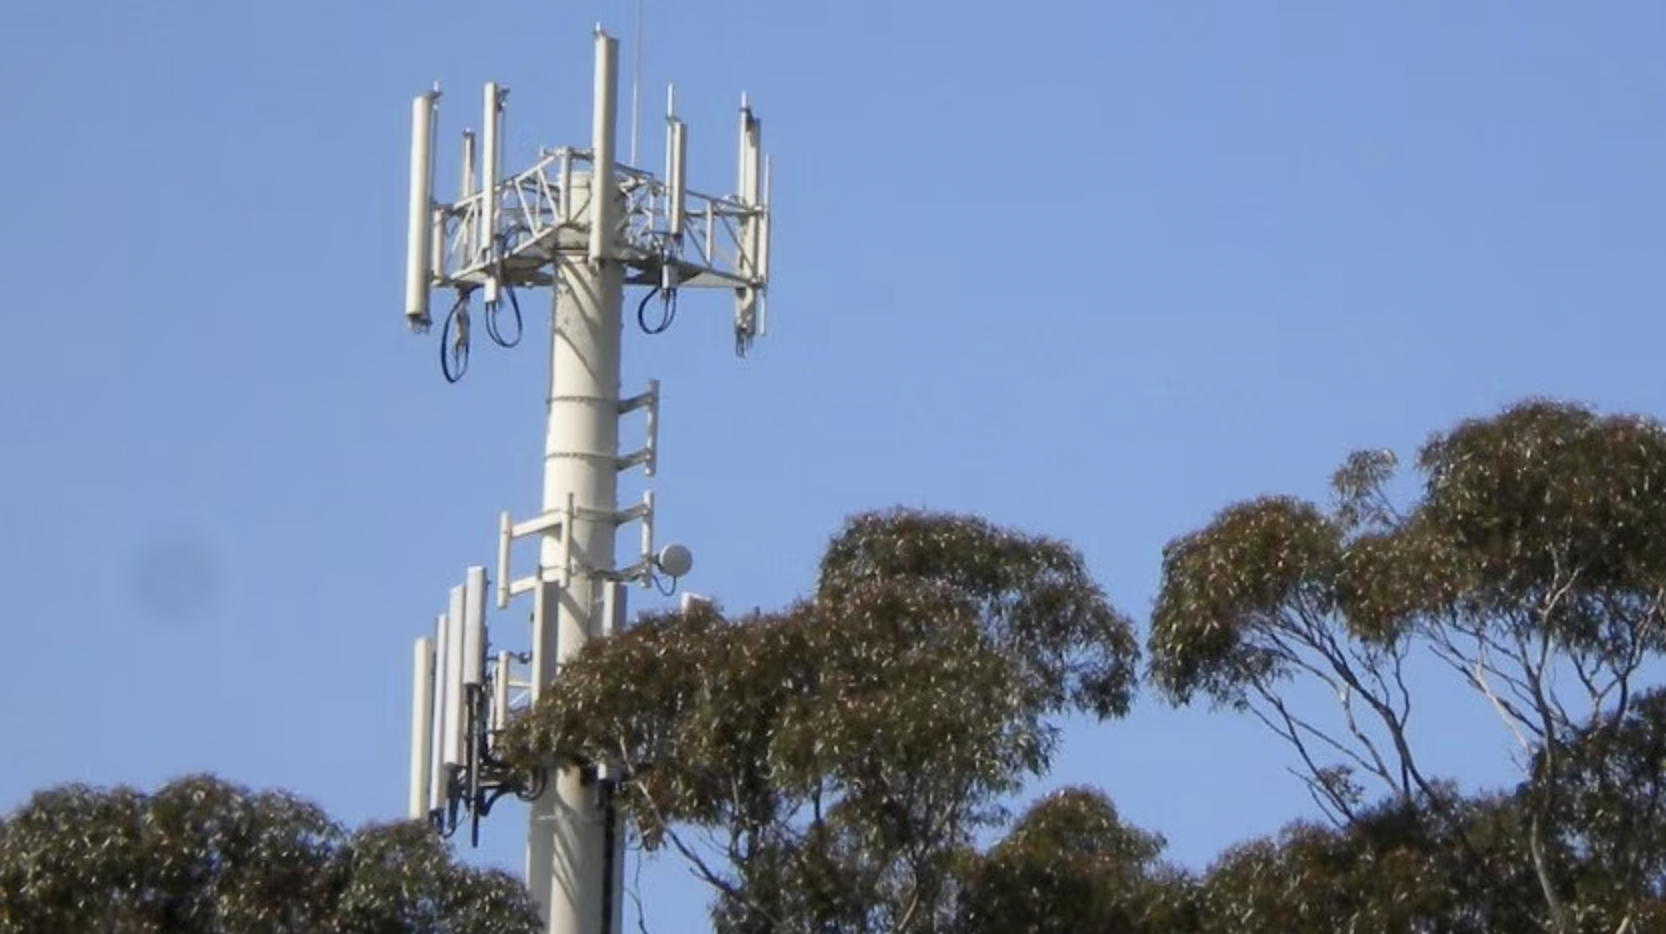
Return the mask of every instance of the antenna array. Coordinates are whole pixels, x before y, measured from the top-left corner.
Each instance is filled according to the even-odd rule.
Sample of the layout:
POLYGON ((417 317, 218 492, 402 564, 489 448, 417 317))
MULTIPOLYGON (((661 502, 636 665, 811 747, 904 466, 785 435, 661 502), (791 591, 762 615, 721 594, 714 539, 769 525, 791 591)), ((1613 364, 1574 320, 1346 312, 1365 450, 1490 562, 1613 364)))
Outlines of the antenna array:
MULTIPOLYGON (((592 262, 614 261, 629 268, 625 284, 658 287, 665 296, 680 288, 727 288, 735 293, 734 326, 739 354, 766 331, 771 160, 761 152, 761 124, 743 94, 740 111, 736 194, 714 196, 687 185, 687 126, 675 113, 675 88, 667 88, 665 178, 614 161, 615 115, 611 109, 596 111, 592 147, 541 149, 530 168, 502 176, 500 142, 508 90, 489 82, 485 87, 478 167, 474 133, 462 133, 462 178, 455 202, 437 203, 433 195, 439 87, 417 97, 413 103, 410 210, 407 244, 405 317, 412 330, 425 333, 432 326, 431 291, 448 289, 454 296, 446 324, 452 342, 467 344, 467 322, 473 297, 478 293, 489 315, 517 288, 555 285, 554 257, 575 235, 584 234, 592 262), (612 198, 590 198, 586 177, 610 176, 618 193, 612 198)), ((598 30, 598 102, 605 81, 608 108, 615 106, 616 41, 598 30)))
POLYGON ((508 90, 490 82, 483 87, 481 133, 463 132, 457 200, 442 204, 433 197, 440 88, 436 87, 413 100, 404 318, 415 333, 432 330, 431 295, 448 294, 440 338, 441 371, 453 383, 467 370, 476 298, 490 340, 512 348, 523 336, 519 290, 549 287, 553 297, 542 510, 521 522, 500 514, 495 579, 481 566, 469 567, 429 636, 417 639, 414 659, 409 814, 450 835, 467 819, 477 843, 480 820, 504 794, 531 802, 526 877, 551 934, 614 934, 619 930, 624 834, 612 795, 625 776, 616 762, 562 767, 552 760, 531 776, 508 769, 499 755, 501 730, 529 706, 589 639, 612 636, 624 618, 627 585, 674 587, 693 567, 693 556, 682 544, 656 545, 653 491, 625 508, 617 502, 618 474, 640 467, 647 477, 657 473, 660 384, 628 397, 620 392, 622 301, 627 286, 648 290, 637 310, 641 329, 653 335, 668 329, 684 288, 732 291, 735 351, 742 355, 767 328, 771 162, 762 152, 761 123, 743 95, 739 118, 736 192, 719 196, 695 190, 687 183, 687 126, 677 115, 675 93, 668 89, 664 177, 617 161, 618 41, 596 28, 591 145, 539 150, 530 168, 504 173, 502 145, 508 90), (506 652, 489 639, 488 596, 500 611, 520 596, 532 598, 531 650, 506 652), (640 409, 646 418, 643 445, 621 453, 620 421, 640 409), (634 522, 641 536, 637 558, 619 567, 614 556, 617 532, 634 522), (537 568, 519 577, 510 568, 514 543, 531 539, 539 542, 537 568), (665 305, 659 324, 649 325, 644 310, 655 296, 665 305), (514 315, 512 332, 499 321, 504 310, 514 315))
POLYGON ((524 670, 531 658, 527 653, 489 652, 486 622, 487 579, 485 567, 468 567, 463 583, 451 588, 447 611, 437 617, 433 635, 416 639, 413 674, 412 749, 408 817, 431 822, 443 835, 450 836, 465 818, 470 821, 472 842, 479 843, 479 822, 501 796, 512 793, 528 801, 542 792, 542 776, 517 773, 500 759, 499 738, 518 701, 522 706, 530 686, 524 670))

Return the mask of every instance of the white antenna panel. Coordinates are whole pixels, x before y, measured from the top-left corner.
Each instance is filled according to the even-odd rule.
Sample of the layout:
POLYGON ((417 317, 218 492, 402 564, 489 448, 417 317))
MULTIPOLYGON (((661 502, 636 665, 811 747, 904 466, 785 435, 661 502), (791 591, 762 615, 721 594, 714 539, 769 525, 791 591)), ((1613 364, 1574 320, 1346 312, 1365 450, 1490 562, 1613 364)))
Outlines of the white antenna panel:
POLYGON ((763 336, 767 334, 767 304, 762 293, 766 291, 769 278, 769 269, 771 201, 772 156, 765 156, 763 161, 762 204, 767 208, 755 221, 759 229, 756 239, 757 249, 756 269, 758 277, 767 284, 761 289, 757 304, 756 326, 758 335, 763 336))
POLYGON ((607 581, 602 585, 600 615, 602 636, 609 637, 622 630, 627 604, 627 593, 620 581, 607 581))
POLYGON ((436 618, 435 631, 435 652, 433 660, 434 683, 431 706, 427 715, 431 726, 429 744, 429 767, 427 781, 429 810, 437 810, 443 806, 446 800, 447 775, 444 758, 444 720, 443 713, 446 703, 446 684, 444 659, 448 653, 448 629, 445 614, 436 618))
POLYGON ((512 665, 511 653, 501 650, 497 655, 497 661, 494 673, 493 694, 490 718, 490 724, 493 731, 501 730, 507 726, 509 719, 509 712, 512 665))
POLYGON ((668 194, 668 232, 674 240, 682 239, 686 210, 686 175, 687 131, 686 124, 677 117, 675 111, 675 86, 667 86, 667 120, 666 179, 668 194))
POLYGON ((432 638, 424 637, 416 639, 414 652, 411 731, 411 763, 408 817, 413 820, 420 820, 429 811, 429 798, 432 781, 432 755, 434 692, 434 647, 432 638))
POLYGON ((475 186, 478 170, 477 160, 476 137, 472 130, 464 130, 461 141, 460 176, 458 204, 464 208, 459 214, 457 241, 465 251, 474 245, 477 222, 468 208, 469 203, 475 194, 475 186))
POLYGON ((468 686, 478 686, 482 684, 485 674, 486 631, 485 624, 487 582, 485 568, 481 566, 472 566, 467 569, 464 586, 462 676, 463 683, 468 686))
POLYGON ((748 205, 760 204, 761 160, 761 120, 753 114, 746 97, 743 95, 740 109, 737 187, 737 195, 742 202, 748 205))
POLYGON ((614 184, 617 82, 617 41, 598 28, 595 33, 596 53, 594 80, 594 101, 592 135, 593 163, 589 187, 591 228, 589 234, 588 257, 592 263, 612 258, 615 232, 613 222, 614 208, 614 184))
POLYGON ((466 765, 464 737, 466 727, 465 716, 463 668, 464 586, 458 585, 451 588, 449 606, 445 619, 443 667, 445 682, 442 737, 443 741, 443 761, 448 766, 466 765))
POLYGON ((437 88, 416 97, 413 102, 409 189, 405 317, 413 330, 425 330, 429 325, 430 274, 433 261, 433 183, 437 101, 440 95, 437 88))
POLYGON ((501 137, 504 94, 496 83, 487 83, 484 88, 481 148, 481 205, 476 247, 479 257, 484 260, 492 256, 497 228, 497 195, 496 190, 501 169, 501 137))

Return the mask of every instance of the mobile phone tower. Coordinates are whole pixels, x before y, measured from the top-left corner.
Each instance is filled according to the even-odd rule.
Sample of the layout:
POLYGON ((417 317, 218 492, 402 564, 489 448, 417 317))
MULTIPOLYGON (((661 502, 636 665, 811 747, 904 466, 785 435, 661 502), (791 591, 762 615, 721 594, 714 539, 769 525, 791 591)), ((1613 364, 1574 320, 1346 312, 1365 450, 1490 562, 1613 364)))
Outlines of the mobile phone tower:
POLYGON ((588 640, 610 636, 624 619, 625 587, 681 577, 693 566, 688 548, 674 544, 655 549, 653 493, 627 506, 617 502, 618 476, 627 469, 655 473, 660 392, 657 380, 629 397, 620 392, 622 309, 627 286, 645 290, 637 318, 651 334, 669 325, 681 289, 710 288, 732 291, 736 350, 742 354, 765 331, 770 231, 769 162, 761 153, 761 123, 742 96, 736 193, 706 195, 687 186, 687 129, 668 94, 664 177, 617 161, 618 42, 597 26, 590 147, 541 149, 531 167, 507 174, 501 167, 506 88, 486 84, 480 132, 462 134, 460 191, 450 204, 433 196, 439 87, 416 97, 413 104, 404 318, 416 333, 432 330, 431 296, 447 297, 440 337, 441 370, 454 383, 468 366, 474 303, 492 341, 510 347, 521 339, 520 291, 547 286, 552 296, 541 513, 520 521, 500 515, 495 580, 483 565, 469 566, 435 623, 434 635, 415 641, 409 815, 450 834, 466 819, 478 840, 479 819, 506 793, 530 801, 525 873, 549 934, 619 934, 625 829, 611 801, 622 775, 605 765, 577 768, 550 764, 534 776, 512 773, 494 756, 496 737, 511 716, 533 702, 588 640), (512 652, 493 643, 487 604, 501 611, 521 597, 531 597, 532 635, 527 651, 512 652), (525 540, 538 541, 537 567, 522 577, 510 571, 512 547, 525 540), (634 450, 620 451, 620 422, 641 411, 646 441, 634 450), (615 556, 616 535, 635 523, 641 548, 623 567, 615 556), (648 325, 644 311, 655 298, 662 306, 658 325, 648 325))

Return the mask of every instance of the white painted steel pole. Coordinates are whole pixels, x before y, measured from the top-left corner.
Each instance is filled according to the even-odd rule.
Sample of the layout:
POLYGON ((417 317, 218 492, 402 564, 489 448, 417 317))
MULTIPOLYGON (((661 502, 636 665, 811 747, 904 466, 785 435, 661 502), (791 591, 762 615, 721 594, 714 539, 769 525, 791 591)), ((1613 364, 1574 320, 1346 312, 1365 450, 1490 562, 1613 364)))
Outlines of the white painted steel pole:
MULTIPOLYGON (((617 90, 617 41, 597 30, 593 151, 597 157, 588 176, 573 172, 570 204, 590 203, 591 232, 574 231, 558 244, 551 370, 547 408, 543 501, 545 513, 567 511, 560 534, 543 536, 540 564, 548 573, 564 570, 563 556, 572 555, 573 571, 564 588, 559 572, 534 592, 533 692, 557 678, 560 665, 601 632, 600 595, 606 581, 596 573, 614 570, 617 490, 623 266, 614 260, 619 191, 612 174, 617 90)), ((569 768, 552 773, 543 794, 532 803, 527 847, 527 880, 544 914, 546 934, 620 934, 623 833, 608 833, 595 785, 582 771, 569 768)))

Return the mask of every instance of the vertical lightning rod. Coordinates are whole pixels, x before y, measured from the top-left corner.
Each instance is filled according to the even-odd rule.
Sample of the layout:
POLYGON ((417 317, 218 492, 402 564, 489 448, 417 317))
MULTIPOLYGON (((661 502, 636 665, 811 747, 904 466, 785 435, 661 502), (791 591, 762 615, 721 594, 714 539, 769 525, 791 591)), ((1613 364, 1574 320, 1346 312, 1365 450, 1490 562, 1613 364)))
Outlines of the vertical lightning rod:
MULTIPOLYGON (((598 28, 595 34, 596 58, 591 173, 573 173, 574 204, 590 203, 590 231, 558 243, 549 386, 546 411, 543 507, 546 513, 566 512, 566 522, 542 537, 540 566, 557 569, 571 555, 576 568, 565 587, 558 580, 539 583, 534 596, 533 692, 554 681, 563 662, 574 657, 588 640, 601 635, 600 592, 615 564, 616 509, 622 320, 623 264, 616 260, 616 203, 622 195, 614 179, 618 43, 598 28)), ((526 877, 536 901, 545 911, 546 934, 619 934, 624 835, 611 808, 602 805, 594 773, 567 766, 556 771, 552 762, 551 779, 530 808, 526 877)))

